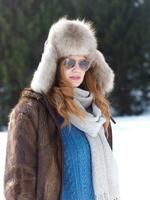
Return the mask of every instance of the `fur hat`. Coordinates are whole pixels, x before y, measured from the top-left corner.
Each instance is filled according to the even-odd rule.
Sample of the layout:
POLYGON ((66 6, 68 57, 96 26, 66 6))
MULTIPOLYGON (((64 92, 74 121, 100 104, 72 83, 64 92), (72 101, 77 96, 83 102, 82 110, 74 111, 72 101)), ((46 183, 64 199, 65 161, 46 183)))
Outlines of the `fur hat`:
POLYGON ((67 19, 67 16, 61 18, 56 22, 52 25, 49 31, 48 37, 44 45, 44 49, 41 60, 39 64, 37 69, 34 74, 31 83, 31 87, 34 91, 39 93, 43 92, 46 94, 50 88, 51 88, 55 78, 55 74, 57 69, 57 63, 58 59, 65 56, 74 55, 82 55, 87 57, 90 62, 94 62, 94 75, 96 80, 98 84, 102 90, 103 94, 110 92, 113 88, 114 82, 114 73, 105 60, 103 55, 97 48, 97 41, 95 35, 95 29, 91 21, 85 21, 85 19, 81 20, 77 19, 73 20, 67 19))

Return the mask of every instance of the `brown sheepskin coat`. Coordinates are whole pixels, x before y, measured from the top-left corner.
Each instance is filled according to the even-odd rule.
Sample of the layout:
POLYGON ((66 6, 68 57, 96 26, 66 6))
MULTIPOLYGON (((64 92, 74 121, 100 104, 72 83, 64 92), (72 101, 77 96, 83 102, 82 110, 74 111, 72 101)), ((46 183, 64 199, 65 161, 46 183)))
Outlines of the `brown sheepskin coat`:
MULTIPOLYGON (((56 117, 57 113, 55 111, 48 103, 45 96, 42 94, 34 92, 31 88, 24 88, 22 92, 19 100, 15 107, 11 110, 8 129, 8 135, 6 157, 5 169, 4 178, 4 192, 6 200, 61 200, 63 177, 63 147, 60 135, 60 127, 56 121, 56 117)), ((111 123, 109 126, 109 136, 108 141, 112 150, 112 138, 111 123)))

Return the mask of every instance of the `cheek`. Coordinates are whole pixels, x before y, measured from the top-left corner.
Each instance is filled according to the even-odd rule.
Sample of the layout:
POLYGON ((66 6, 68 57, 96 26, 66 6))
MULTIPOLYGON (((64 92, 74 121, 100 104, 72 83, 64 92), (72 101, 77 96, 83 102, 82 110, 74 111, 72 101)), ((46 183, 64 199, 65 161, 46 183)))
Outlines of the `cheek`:
POLYGON ((80 73, 82 74, 82 79, 84 79, 85 73, 85 72, 80 73))
POLYGON ((65 70, 64 73, 67 79, 68 77, 69 79, 69 77, 71 73, 69 70, 65 70))

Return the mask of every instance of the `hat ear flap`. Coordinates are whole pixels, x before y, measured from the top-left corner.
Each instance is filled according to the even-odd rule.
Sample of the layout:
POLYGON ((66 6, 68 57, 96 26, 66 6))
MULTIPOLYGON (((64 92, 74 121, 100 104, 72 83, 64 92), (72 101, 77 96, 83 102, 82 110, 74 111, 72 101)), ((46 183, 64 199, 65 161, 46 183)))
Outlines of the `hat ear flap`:
POLYGON ((35 92, 39 92, 39 93, 43 92, 46 94, 51 87, 54 81, 56 71, 57 67, 57 54, 55 48, 50 44, 46 40, 44 44, 44 50, 42 54, 41 60, 36 71, 34 73, 33 78, 30 85, 31 87, 35 92))
POLYGON ((113 71, 108 64, 105 59, 102 53, 98 50, 96 50, 96 57, 94 63, 95 63, 94 68, 94 76, 96 80, 98 85, 100 88, 103 94, 110 92, 112 90, 114 86, 114 81, 115 75, 113 71))

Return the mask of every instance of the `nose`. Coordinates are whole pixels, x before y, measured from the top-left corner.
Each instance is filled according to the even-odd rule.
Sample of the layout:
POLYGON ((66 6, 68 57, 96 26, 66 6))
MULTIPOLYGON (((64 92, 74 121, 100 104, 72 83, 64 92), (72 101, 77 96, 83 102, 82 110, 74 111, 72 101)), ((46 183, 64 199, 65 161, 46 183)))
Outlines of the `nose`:
POLYGON ((79 64, 77 63, 73 66, 72 70, 79 69, 80 69, 79 64))

